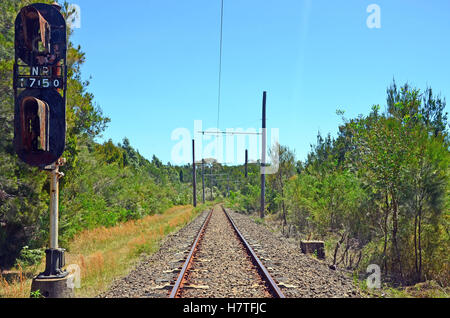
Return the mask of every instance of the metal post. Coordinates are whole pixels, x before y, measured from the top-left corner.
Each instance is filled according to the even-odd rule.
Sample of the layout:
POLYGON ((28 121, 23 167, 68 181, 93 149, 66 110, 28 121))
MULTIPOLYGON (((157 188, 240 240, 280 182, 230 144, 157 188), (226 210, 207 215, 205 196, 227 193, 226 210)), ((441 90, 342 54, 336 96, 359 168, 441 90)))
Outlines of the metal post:
POLYGON ((59 171, 59 167, 65 164, 65 158, 60 158, 57 162, 44 168, 49 174, 50 178, 50 237, 49 248, 45 250, 46 258, 45 271, 41 273, 32 279, 31 289, 31 293, 38 291, 44 298, 70 298, 74 297, 74 288, 73 281, 75 278, 74 274, 62 269, 65 267, 65 249, 58 248, 58 210, 59 188, 59 180, 64 174, 59 171))
POLYGON ((266 95, 267 95, 265 91, 263 93, 262 116, 262 142, 261 169, 261 200, 260 217, 264 219, 265 207, 265 176, 266 154, 266 95))
POLYGON ((55 164, 55 168, 49 172, 50 178, 50 249, 58 249, 58 214, 59 208, 58 210, 59 194, 59 178, 63 175, 59 171, 59 166, 55 164))
POLYGON ((61 270, 65 265, 64 254, 65 250, 58 247, 58 217, 59 211, 58 207, 59 193, 59 180, 64 174, 59 171, 59 167, 65 164, 65 159, 61 158, 54 164, 45 168, 48 172, 50 177, 50 230, 50 236, 49 247, 46 251, 46 266, 45 271, 39 274, 37 278, 42 279, 56 279, 67 276, 68 272, 61 270))
POLYGON ((203 158, 202 161, 202 201, 204 205, 205 201, 205 188, 204 171, 204 166, 205 162, 203 158))
MULTIPOLYGON (((59 222, 58 224, 59 212, 59 179, 65 175, 59 171, 59 167, 64 165, 66 162, 66 158, 60 158, 55 164, 53 169, 50 173, 50 238, 50 249, 58 249, 58 230, 59 222)), ((57 77, 62 75, 61 61, 58 61, 56 65, 53 69, 52 74, 56 74, 57 77)), ((61 13, 62 6, 56 1, 51 4, 55 8, 61 13)), ((57 89, 58 93, 60 93, 62 89, 57 89)), ((65 97, 65 90, 64 95, 65 97)))
POLYGON ((197 206, 196 193, 196 174, 195 157, 195 141, 193 138, 192 143, 192 147, 193 165, 193 206, 195 207, 197 206))
POLYGON ((248 151, 246 148, 245 153, 245 178, 248 178, 248 151))

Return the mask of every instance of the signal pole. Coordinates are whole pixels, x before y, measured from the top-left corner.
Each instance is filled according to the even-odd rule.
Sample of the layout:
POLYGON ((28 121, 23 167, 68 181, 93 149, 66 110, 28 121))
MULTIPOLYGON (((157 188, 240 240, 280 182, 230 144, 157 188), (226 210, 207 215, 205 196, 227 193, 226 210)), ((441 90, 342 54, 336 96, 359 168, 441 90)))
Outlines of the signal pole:
POLYGON ((64 165, 65 159, 61 158, 65 148, 66 124, 67 61, 67 41, 66 22, 61 12, 61 6, 56 2, 52 5, 40 3, 31 4, 22 8, 15 21, 15 51, 13 79, 14 99, 14 148, 19 158, 27 164, 48 172, 50 176, 50 210, 49 214, 50 226, 49 232, 50 236, 49 247, 45 250, 46 258, 45 271, 33 278, 31 286, 31 293, 38 290, 44 298, 53 298, 72 297, 74 275, 63 269, 65 265, 64 249, 58 247, 58 217, 59 179, 64 175, 59 170, 60 166, 64 165))
POLYGON ((59 179, 65 175, 61 172, 59 172, 59 167, 64 165, 66 161, 64 158, 60 158, 56 164, 52 165, 52 170, 48 172, 50 176, 50 249, 58 250, 58 231, 59 197, 59 179))
POLYGON ((261 200, 260 217, 264 219, 265 207, 265 176, 266 154, 266 96, 267 94, 264 90, 263 94, 262 115, 262 142, 261 169, 261 200))

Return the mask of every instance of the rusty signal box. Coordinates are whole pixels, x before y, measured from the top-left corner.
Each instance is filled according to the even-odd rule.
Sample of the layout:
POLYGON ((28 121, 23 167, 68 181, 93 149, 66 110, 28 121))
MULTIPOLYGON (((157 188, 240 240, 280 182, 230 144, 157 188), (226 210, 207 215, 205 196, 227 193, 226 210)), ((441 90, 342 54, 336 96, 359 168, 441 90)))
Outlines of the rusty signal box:
POLYGON ((56 6, 47 4, 35 3, 21 9, 15 20, 15 56, 13 84, 15 101, 14 132, 14 144, 15 150, 21 160, 30 165, 43 168, 54 163, 61 157, 65 147, 66 120, 65 115, 66 101, 67 67, 66 56, 67 46, 66 23, 64 18, 56 6))

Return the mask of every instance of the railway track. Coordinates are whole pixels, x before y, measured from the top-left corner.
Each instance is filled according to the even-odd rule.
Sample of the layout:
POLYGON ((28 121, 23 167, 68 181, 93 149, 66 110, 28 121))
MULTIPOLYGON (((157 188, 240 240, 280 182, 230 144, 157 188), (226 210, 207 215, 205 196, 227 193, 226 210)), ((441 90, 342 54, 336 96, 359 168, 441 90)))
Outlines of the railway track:
MULTIPOLYGON (((128 274, 115 280, 108 289, 97 297, 110 298, 167 298, 174 288, 176 282, 177 288, 174 297, 209 298, 232 298, 283 297, 276 295, 264 276, 264 271, 258 267, 258 262, 249 255, 250 248, 246 248, 221 208, 217 207, 211 216, 196 244, 193 245, 210 211, 204 211, 185 227, 167 237, 162 241, 158 251, 143 260, 128 274), (179 274, 183 268, 183 275, 179 274), (190 252, 195 245, 193 253, 190 252)), ((225 209, 231 218, 264 265, 287 298, 345 298, 362 297, 354 285, 352 277, 344 271, 330 269, 327 264, 301 253, 298 244, 293 244, 279 235, 256 223, 248 216, 225 209)))
POLYGON ((285 297, 276 283, 241 233, 232 219, 223 207, 216 206, 209 212, 194 241, 172 289, 168 298, 179 298, 183 297, 190 298, 215 297, 238 297, 265 298, 270 297, 281 298, 285 297))

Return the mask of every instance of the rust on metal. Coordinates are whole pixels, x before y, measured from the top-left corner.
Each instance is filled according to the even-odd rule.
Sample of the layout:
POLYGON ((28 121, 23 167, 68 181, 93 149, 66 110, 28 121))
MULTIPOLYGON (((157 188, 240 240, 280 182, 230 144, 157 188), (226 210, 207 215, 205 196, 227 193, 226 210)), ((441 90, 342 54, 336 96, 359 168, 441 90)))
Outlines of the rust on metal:
POLYGON ((52 164, 62 155, 65 147, 65 107, 63 97, 55 90, 24 90, 16 99, 14 125, 14 144, 15 150, 21 160, 30 165, 40 167, 52 164))
POLYGON ((201 228, 196 238, 186 259, 176 281, 170 293, 169 298, 175 298, 179 297, 180 291, 184 284, 187 271, 191 265, 193 258, 195 253, 198 248, 198 245, 205 231, 207 225, 212 215, 213 209, 211 210, 203 223, 201 228))
POLYGON ((27 96, 23 100, 20 106, 21 124, 22 145, 24 151, 49 151, 49 107, 47 103, 31 96, 27 96))
POLYGON ((30 51, 32 51, 42 53, 48 53, 50 50, 50 46, 49 42, 50 36, 50 26, 46 19, 42 15, 39 10, 32 6, 28 6, 21 10, 20 14, 22 21, 22 25, 25 44, 30 51), (39 39, 41 42, 44 50, 41 52, 39 50, 39 39))
POLYGON ((54 65, 66 56, 67 45, 66 42, 66 23, 61 13, 53 6, 39 3, 38 3, 36 3, 22 8, 15 21, 15 32, 16 52, 19 58, 28 65, 54 65))
POLYGON ((221 206, 225 214, 233 227, 239 238, 245 247, 258 269, 261 274, 268 284, 272 294, 274 296, 277 298, 285 298, 285 296, 280 289, 268 271, 259 259, 256 254, 248 243, 238 229, 236 225, 223 206, 221 206))

